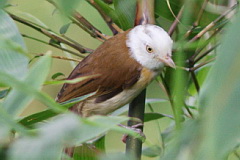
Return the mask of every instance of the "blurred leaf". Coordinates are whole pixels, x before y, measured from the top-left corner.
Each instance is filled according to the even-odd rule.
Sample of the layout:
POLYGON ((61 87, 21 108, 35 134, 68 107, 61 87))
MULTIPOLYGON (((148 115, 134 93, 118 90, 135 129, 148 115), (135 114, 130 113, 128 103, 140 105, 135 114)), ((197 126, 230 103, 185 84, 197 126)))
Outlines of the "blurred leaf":
POLYGON ((91 117, 84 119, 83 120, 84 123, 81 126, 81 132, 79 135, 79 139, 75 142, 78 144, 80 144, 90 140, 99 136, 105 133, 110 129, 119 131, 128 132, 128 131, 134 134, 132 131, 127 130, 124 128, 117 126, 115 125, 117 125, 128 120, 129 120, 129 118, 125 116, 112 117, 98 116, 91 116, 91 117), (93 127, 89 127, 89 125, 91 126, 93 127))
POLYGON ((38 159, 55 160, 60 159, 61 154, 65 145, 68 145, 73 143, 76 138, 78 138, 78 134, 80 131, 80 122, 77 115, 71 114, 66 114, 64 115, 60 115, 55 118, 55 119, 48 123, 39 125, 38 127, 39 131, 37 135, 36 136, 28 137, 23 137, 20 139, 18 139, 10 146, 9 155, 8 154, 10 160, 29 160, 38 159))
MULTIPOLYGON (((35 124, 39 122, 41 122, 57 115, 58 113, 53 111, 53 110, 48 109, 48 110, 43 111, 30 115, 26 117, 25 117, 19 121, 19 123, 27 127, 30 127, 35 124)), ((74 99, 72 99, 63 103, 61 103, 62 107, 67 109, 68 108, 69 108, 75 104, 85 99, 86 99, 95 94, 95 92, 89 94, 79 97, 78 97, 74 99)))
POLYGON ((155 14, 158 16, 160 16, 172 21, 175 19, 172 13, 171 14, 171 10, 172 10, 176 17, 182 5, 178 0, 169 0, 169 2, 171 9, 170 9, 168 5, 168 0, 156 0, 155 5, 155 14))
POLYGON ((62 73, 60 72, 55 73, 54 76, 53 74, 51 78, 54 80, 55 79, 59 77, 60 76, 64 76, 64 77, 66 76, 62 73))
POLYGON ((67 16, 72 14, 72 13, 77 7, 82 0, 71 0, 70 4, 69 1, 63 0, 49 0, 50 2, 53 1, 56 3, 59 8, 57 9, 60 9, 63 14, 67 15, 67 16))
MULTIPOLYGON (((3 129, 4 131, 4 128, 13 129, 19 133, 25 135, 29 135, 28 131, 22 126, 15 122, 13 118, 4 111, 1 105, 0 106, 0 125, 1 123, 4 124, 2 129, 2 125, 1 127, 1 131, 3 129)), ((9 134, 9 132, 6 133, 9 134)), ((2 133, 0 133, 0 134, 4 134, 2 133)), ((1 140, 1 135, 0 138, 1 140)))
POLYGON ((156 145, 148 147, 147 147, 142 150, 142 154, 145 156, 150 157, 155 157, 160 156, 160 155, 162 151, 160 147, 156 145))
POLYGON ((240 93, 240 75, 239 71, 240 65, 239 61, 240 59, 240 32, 238 32, 240 25, 240 14, 238 11, 238 14, 230 25, 226 29, 225 34, 222 38, 222 44, 218 50, 218 54, 215 63, 210 70, 206 79, 200 91, 199 100, 200 115, 198 119, 191 121, 185 124, 181 131, 176 134, 174 142, 167 150, 162 160, 182 159, 189 160, 194 159, 198 160, 213 159, 225 159, 232 150, 239 144, 240 134, 240 107, 239 109, 240 103, 239 97, 240 93))
POLYGON ((94 1, 107 15, 112 18, 113 22, 114 22, 119 25, 120 25, 118 17, 114 9, 113 9, 108 5, 101 0, 94 0, 94 1))
POLYGON ((68 23, 66 24, 61 27, 59 32, 61 33, 59 34, 65 34, 70 26, 71 24, 72 23, 68 23))
POLYGON ((101 153, 105 151, 105 136, 103 136, 100 138, 92 144, 84 144, 76 148, 75 147, 74 155, 74 159, 79 160, 97 160, 99 156, 100 151, 101 153), (92 148, 94 145, 94 149, 92 148))
POLYGON ((34 88, 33 88, 27 84, 16 79, 12 76, 6 73, 2 72, 0 72, 0 80, 2 83, 10 86, 18 91, 23 93, 29 96, 32 96, 50 108, 57 112, 62 112, 66 110, 66 109, 57 103, 50 97, 46 94, 41 92, 34 88))
POLYGON ((22 54, 23 50, 26 50, 26 48, 23 40, 15 24, 11 18, 4 11, 0 9, 0 23, 1 21, 0 30, 0 46, 1 50, 0 55, 0 71, 6 72, 19 79, 23 79, 25 76, 28 70, 27 68, 28 64, 28 58, 22 54))
POLYGON ((0 9, 5 8, 7 3, 7 0, 1 0, 0 7, 0 9))
POLYGON ((173 119, 173 116, 159 113, 145 113, 144 116, 144 122, 148 122, 154 120, 155 120, 166 117, 173 119))
POLYGON ((33 23, 46 29, 49 29, 49 27, 43 22, 38 18, 29 13, 25 12, 17 11, 16 15, 20 16, 25 19, 31 22, 32 23, 33 23))
POLYGON ((126 117, 112 117, 94 116, 87 118, 80 118, 79 116, 72 113, 60 115, 54 118, 55 119, 48 123, 42 124, 38 127, 39 132, 36 136, 28 137, 23 137, 17 140, 11 145, 9 154, 10 160, 17 160, 22 159, 26 160, 39 159, 59 159, 64 147, 83 143, 92 139, 102 134, 111 129, 119 123, 127 121, 130 118, 126 117), (42 149, 35 149, 40 148, 42 149))
POLYGON ((10 90, 11 89, 4 89, 6 90, 1 90, 0 93, 0 99, 4 98, 8 93, 10 90))
MULTIPOLYGON (((49 72, 51 64, 51 59, 50 55, 46 55, 46 56, 41 57, 31 68, 29 72, 25 78, 24 79, 24 83, 28 85, 28 87, 32 87, 35 89, 39 90, 42 84, 45 80, 49 72)), ((22 92, 24 91, 20 90, 19 90, 13 87, 13 88, 10 92, 6 98, 3 103, 3 105, 7 112, 12 115, 15 115, 19 113, 32 101, 33 97, 33 95, 30 95, 22 92)))
POLYGON ((204 139, 202 143, 206 144, 206 149, 203 149, 203 151, 207 157, 211 158, 214 154, 218 160, 226 156, 230 150, 233 150, 236 145, 239 144, 240 132, 239 124, 240 120, 240 107, 239 109, 240 102, 239 98, 240 92, 240 72, 239 74, 240 62, 239 64, 240 56, 239 52, 240 50, 240 34, 238 31, 240 27, 240 13, 238 13, 233 22, 227 29, 227 31, 222 39, 222 44, 219 49, 219 52, 215 63, 212 67, 204 84, 200 96, 200 105, 204 111, 204 117, 203 126, 205 132, 208 136, 204 139))
POLYGON ((48 110, 43 111, 33 114, 29 116, 25 117, 19 121, 19 123, 27 127, 32 127, 32 125, 37 124, 35 123, 41 122, 57 115, 57 113, 52 110, 48 109, 48 110))
POLYGON ((134 25, 136 9, 136 0, 114 0, 114 6, 118 19, 118 20, 120 24, 122 29, 125 30, 126 30, 133 27, 134 25))

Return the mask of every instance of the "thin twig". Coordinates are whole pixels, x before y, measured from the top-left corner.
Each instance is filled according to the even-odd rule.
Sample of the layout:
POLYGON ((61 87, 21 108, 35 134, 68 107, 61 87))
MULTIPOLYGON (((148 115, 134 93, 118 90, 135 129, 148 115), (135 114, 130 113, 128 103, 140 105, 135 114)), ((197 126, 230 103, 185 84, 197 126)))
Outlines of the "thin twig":
POLYGON ((209 60, 199 64, 195 67, 190 68, 190 71, 194 71, 200 68, 205 65, 211 63, 209 62, 213 62, 216 58, 213 58, 209 60))
POLYGON ((162 83, 159 81, 157 81, 160 86, 163 90, 163 92, 164 90, 168 98, 171 105, 171 107, 173 111, 173 113, 175 113, 175 109, 172 97, 170 89, 168 86, 168 85, 164 78, 162 74, 160 74, 160 77, 162 81, 162 83))
MULTIPOLYGON (((63 43, 77 50, 82 53, 88 53, 92 52, 92 50, 88 48, 86 48, 82 46, 79 44, 77 45, 70 42, 62 38, 54 33, 50 32, 50 31, 35 25, 29 22, 24 19, 10 13, 9 14, 14 20, 23 24, 41 33, 58 42, 63 43)), ((79 56, 81 57, 82 56, 78 54, 78 56, 79 56)))
POLYGON ((198 14, 198 16, 196 20, 193 24, 191 28, 186 32, 185 37, 189 37, 189 36, 196 27, 198 26, 203 14, 203 12, 206 7, 207 3, 209 0, 205 0, 203 3, 201 8, 198 14))
POLYGON ((200 32, 189 41, 190 42, 192 42, 200 38, 201 37, 208 31, 215 26, 218 21, 219 21, 227 15, 238 6, 238 3, 235 4, 235 5, 231 7, 231 8, 221 15, 216 19, 210 23, 200 32))
MULTIPOLYGON (((61 56, 53 56, 53 55, 50 57, 57 59, 66 60, 70 61, 81 62, 81 60, 76 59, 72 58, 69 58, 61 56)), ((43 56, 46 54, 39 54, 36 56, 43 56)))
POLYGON ((189 61, 190 67, 194 67, 192 66, 196 63, 194 62, 195 58, 199 55, 200 52, 201 54, 202 49, 203 51, 208 44, 209 46, 209 44, 216 36, 221 30, 219 29, 217 30, 215 30, 213 34, 205 41, 204 40, 204 44, 200 46, 202 47, 201 48, 196 50, 194 54, 189 58, 189 61))
MULTIPOLYGON (((67 15, 68 18, 75 24, 89 34, 93 37, 103 42, 104 41, 106 40, 106 37, 97 29, 89 22, 82 16, 76 11, 73 12, 73 16, 71 15, 67 15)), ((60 10, 58 5, 53 1, 51 0, 47 0, 47 1, 59 10, 60 10)))
POLYGON ((63 51, 65 51, 72 54, 80 57, 82 58, 86 57, 83 55, 79 55, 81 54, 72 51, 65 48, 60 47, 60 46, 53 43, 49 43, 44 41, 30 36, 23 34, 21 34, 22 36, 29 39, 34 40, 41 43, 52 46, 63 51))
MULTIPOLYGON (((161 135, 161 130, 160 123, 161 122, 157 121, 156 122, 159 132, 159 136, 161 139, 161 145, 163 150, 165 147, 165 143, 163 139, 164 139, 162 133, 161 135)), ((148 104, 149 108, 153 114, 155 112, 151 104, 149 102, 148 104)))
POLYGON ((220 45, 220 43, 212 47, 203 53, 199 56, 197 58, 194 62, 195 65, 196 63, 207 55, 215 49, 220 45))
POLYGON ((204 10, 205 9, 207 4, 209 0, 204 0, 204 1, 200 10, 198 14, 197 20, 195 21, 193 25, 196 26, 198 26, 203 14, 204 10))
POLYGON ((187 107, 185 103, 184 102, 185 108, 187 111, 189 115, 184 114, 190 118, 194 118, 193 114, 189 108, 188 105, 187 107))
POLYGON ((101 8, 94 0, 87 0, 100 14, 111 30, 114 35, 117 35, 115 34, 123 32, 123 30, 119 28, 116 24, 114 24, 112 20, 101 8))
POLYGON ((93 32, 95 32, 97 36, 103 39, 104 40, 106 40, 112 37, 110 36, 109 36, 102 34, 103 33, 94 26, 80 14, 81 13, 75 11, 74 14, 74 18, 79 22, 85 26, 90 30, 93 32))
POLYGON ((180 20, 178 19, 181 19, 183 12, 184 6, 182 6, 177 16, 171 26, 168 32, 168 33, 171 37, 177 27, 178 23, 179 25, 180 20))
POLYGON ((199 93, 200 87, 199 83, 198 82, 197 78, 194 72, 194 70, 190 70, 190 72, 193 82, 198 93, 199 93))

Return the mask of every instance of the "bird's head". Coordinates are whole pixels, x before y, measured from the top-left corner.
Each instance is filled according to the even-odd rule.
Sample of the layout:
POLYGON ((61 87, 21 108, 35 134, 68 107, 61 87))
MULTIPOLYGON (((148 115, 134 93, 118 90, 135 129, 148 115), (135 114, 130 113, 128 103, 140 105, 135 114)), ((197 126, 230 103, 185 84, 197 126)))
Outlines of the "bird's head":
POLYGON ((162 28, 155 25, 152 25, 148 24, 146 25, 141 25, 137 26, 131 30, 128 34, 127 43, 128 48, 129 46, 131 56, 136 60, 142 65, 147 68, 153 70, 157 70, 163 68, 164 65, 169 66, 175 69, 175 65, 171 57, 172 53, 172 46, 173 42, 169 35, 162 28))

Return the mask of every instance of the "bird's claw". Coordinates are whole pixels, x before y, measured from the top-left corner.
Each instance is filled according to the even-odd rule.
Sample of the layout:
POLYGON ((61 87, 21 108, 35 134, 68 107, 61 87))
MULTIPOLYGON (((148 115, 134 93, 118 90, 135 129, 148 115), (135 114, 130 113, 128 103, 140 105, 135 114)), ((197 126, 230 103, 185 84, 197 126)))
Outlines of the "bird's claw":
MULTIPOLYGON (((130 129, 134 131, 139 134, 143 142, 144 140, 145 142, 146 136, 145 135, 139 127, 143 127, 143 124, 142 123, 138 123, 138 124, 130 126, 121 125, 120 123, 121 128, 122 127, 130 129)), ((129 136, 130 135, 124 134, 122 138, 122 142, 125 143, 126 143, 127 140, 129 136)))

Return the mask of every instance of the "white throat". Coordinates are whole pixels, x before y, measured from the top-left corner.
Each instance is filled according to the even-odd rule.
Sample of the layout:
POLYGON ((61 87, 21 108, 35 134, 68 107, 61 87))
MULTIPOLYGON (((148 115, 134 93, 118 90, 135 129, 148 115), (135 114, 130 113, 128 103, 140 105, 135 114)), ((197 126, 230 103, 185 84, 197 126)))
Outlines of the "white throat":
POLYGON ((152 25, 148 24, 146 25, 141 25, 137 26, 131 30, 128 34, 128 39, 126 43, 130 50, 130 53, 132 57, 142 65, 147 68, 153 70, 159 70, 163 68, 164 64, 163 62, 159 61, 159 57, 160 58, 168 56, 171 56, 172 48, 172 44, 173 42, 169 35, 162 28, 155 25, 152 25), (150 47, 152 50, 152 52, 149 52, 148 48, 150 47))

